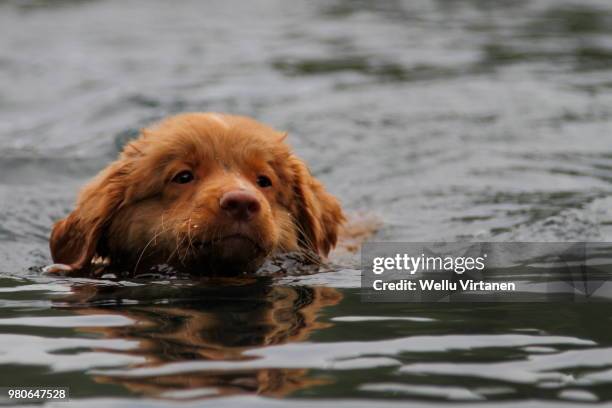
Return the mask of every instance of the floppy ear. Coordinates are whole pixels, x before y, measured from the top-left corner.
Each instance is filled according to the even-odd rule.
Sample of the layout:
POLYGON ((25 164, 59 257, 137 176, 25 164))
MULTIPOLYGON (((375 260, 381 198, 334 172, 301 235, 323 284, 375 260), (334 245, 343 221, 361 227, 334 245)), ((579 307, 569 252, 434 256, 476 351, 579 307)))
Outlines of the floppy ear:
POLYGON ((127 192, 125 178, 129 171, 129 163, 124 159, 120 159, 109 166, 104 170, 82 190, 79 196, 75 210, 65 218, 55 223, 50 239, 50 250, 54 262, 68 265, 74 270, 79 270, 88 266, 95 255, 106 255, 98 253, 104 232, 112 217, 125 202, 127 192))
POLYGON ((294 215, 300 231, 300 245, 325 257, 337 242, 339 228, 346 219, 337 199, 327 192, 322 184, 312 176, 304 163, 295 156, 291 156, 290 161, 294 176, 293 188, 297 203, 294 215))

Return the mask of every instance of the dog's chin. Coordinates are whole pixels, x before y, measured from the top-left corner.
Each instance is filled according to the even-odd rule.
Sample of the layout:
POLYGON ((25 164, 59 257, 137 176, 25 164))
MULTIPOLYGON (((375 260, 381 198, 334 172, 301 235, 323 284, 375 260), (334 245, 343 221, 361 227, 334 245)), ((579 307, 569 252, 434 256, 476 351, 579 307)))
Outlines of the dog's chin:
POLYGON ((206 276, 235 276, 243 274, 250 274, 256 272, 266 259, 267 251, 259 243, 245 235, 236 234, 224 237, 218 240, 201 244, 198 246, 198 250, 191 263, 188 266, 190 274, 206 276))

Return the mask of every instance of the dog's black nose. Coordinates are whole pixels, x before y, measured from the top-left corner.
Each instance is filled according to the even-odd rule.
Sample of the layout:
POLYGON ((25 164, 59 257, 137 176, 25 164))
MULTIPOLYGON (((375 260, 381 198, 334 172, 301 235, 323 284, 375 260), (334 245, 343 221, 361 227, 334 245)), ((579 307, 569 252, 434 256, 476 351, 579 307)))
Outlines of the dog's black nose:
POLYGON ((220 200, 220 207, 229 215, 237 221, 250 221, 261 209, 261 204, 255 195, 247 191, 239 190, 224 193, 220 200))

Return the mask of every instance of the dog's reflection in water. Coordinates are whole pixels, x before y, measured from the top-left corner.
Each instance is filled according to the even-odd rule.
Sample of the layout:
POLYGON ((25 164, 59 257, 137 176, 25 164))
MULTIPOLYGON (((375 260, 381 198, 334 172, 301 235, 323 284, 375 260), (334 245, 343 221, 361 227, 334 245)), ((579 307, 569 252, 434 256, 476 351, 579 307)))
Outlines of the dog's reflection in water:
MULTIPOLYGON (((61 304, 74 307, 81 314, 109 314, 125 316, 134 321, 132 325, 119 327, 83 328, 79 330, 97 333, 105 337, 136 341, 139 347, 126 352, 146 358, 143 367, 153 367, 176 362, 204 360, 227 361, 246 360, 254 358, 243 353, 253 348, 306 340, 312 332, 330 326, 316 320, 322 308, 340 303, 342 296, 336 289, 326 287, 282 286, 272 285, 268 278, 241 278, 237 279, 215 279, 196 286, 180 287, 173 285, 148 285, 133 287, 80 286, 61 304), (121 299, 137 301, 136 305, 121 305, 121 299), (161 298, 166 304, 157 304, 161 298)), ((243 371, 217 371, 195 372, 147 377, 112 375, 96 375, 95 380, 104 383, 120 384, 137 393, 164 398, 191 398, 196 395, 215 396, 248 393, 276 396, 287 395, 297 390, 324 383, 327 381, 309 377, 306 369, 284 369, 266 368, 243 371)))

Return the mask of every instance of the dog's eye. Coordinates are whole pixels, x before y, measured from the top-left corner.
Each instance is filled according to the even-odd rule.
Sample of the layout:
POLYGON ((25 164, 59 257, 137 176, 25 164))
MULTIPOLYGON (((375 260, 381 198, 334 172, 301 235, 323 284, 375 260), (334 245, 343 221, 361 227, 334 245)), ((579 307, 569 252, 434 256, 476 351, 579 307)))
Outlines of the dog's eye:
POLYGON ((264 188, 272 186, 272 182, 269 177, 262 175, 257 177, 257 183, 260 187, 264 188))
POLYGON ((186 171, 182 171, 173 177, 172 182, 180 184, 185 184, 191 182, 194 178, 193 174, 191 171, 185 170, 186 171))

